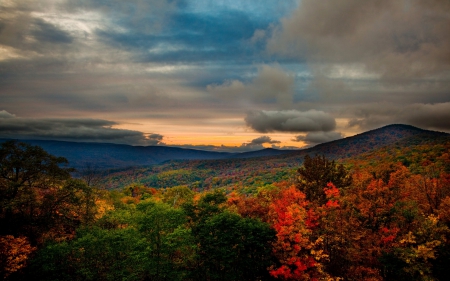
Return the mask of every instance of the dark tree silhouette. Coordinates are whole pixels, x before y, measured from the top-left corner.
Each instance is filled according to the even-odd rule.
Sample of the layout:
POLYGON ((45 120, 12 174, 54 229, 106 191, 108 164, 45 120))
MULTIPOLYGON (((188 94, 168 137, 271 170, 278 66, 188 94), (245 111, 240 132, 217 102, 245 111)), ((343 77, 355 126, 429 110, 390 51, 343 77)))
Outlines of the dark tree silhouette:
POLYGON ((330 181, 338 188, 343 188, 349 186, 351 183, 351 177, 342 164, 338 165, 335 161, 331 161, 322 156, 316 156, 312 158, 308 155, 305 155, 303 166, 298 169, 297 188, 305 194, 307 200, 320 204, 320 205, 326 203, 326 197, 324 191, 324 189, 330 181))

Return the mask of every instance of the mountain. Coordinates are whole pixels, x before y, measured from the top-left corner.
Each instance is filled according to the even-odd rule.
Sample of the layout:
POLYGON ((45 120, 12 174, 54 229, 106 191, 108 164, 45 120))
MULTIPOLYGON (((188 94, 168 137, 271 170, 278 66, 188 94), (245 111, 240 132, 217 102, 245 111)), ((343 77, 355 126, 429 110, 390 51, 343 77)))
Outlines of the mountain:
MULTIPOLYGON (((65 157, 69 162, 70 166, 76 168, 82 168, 87 164, 98 169, 124 168, 135 166, 142 166, 160 164, 166 161, 171 160, 220 159, 239 157, 243 158, 260 156, 277 155, 289 152, 284 150, 267 149, 246 153, 237 153, 215 152, 164 146, 134 146, 121 144, 101 143, 72 142, 62 141, 37 140, 19 140, 23 142, 41 147, 52 155, 65 157)), ((6 139, 0 139, 0 143, 8 140, 6 139)))
MULTIPOLYGON (((133 166, 137 166, 159 164, 167 160, 182 159, 220 159, 230 156, 230 153, 203 151, 199 150, 160 146, 135 146, 119 144, 74 142, 39 140, 20 140, 20 141, 41 147, 52 155, 66 157, 72 167, 79 168, 87 164, 94 166, 99 169, 112 168, 121 168, 133 166)), ((6 140, 0 140, 1 142, 6 140)))
POLYGON ((323 155, 327 158, 349 163, 355 159, 364 159, 358 161, 379 163, 385 161, 392 163, 401 162, 405 164, 412 164, 417 165, 428 157, 432 160, 440 157, 445 154, 450 154, 450 134, 425 130, 406 125, 391 125, 366 132, 350 137, 322 144, 304 150, 292 151, 278 155, 266 156, 265 152, 273 153, 277 152, 264 151, 247 153, 245 158, 232 158, 209 160, 172 160, 156 166, 135 168, 116 171, 111 171, 102 179, 101 184, 106 188, 120 188, 133 183, 138 183, 157 188, 185 185, 190 187, 203 189, 221 187, 259 187, 272 182, 285 181, 292 181, 297 169, 302 165, 305 156, 323 155), (257 156, 260 152, 262 157, 249 157, 257 156))
MULTIPOLYGON (((403 141, 402 146, 448 139, 449 134, 421 129, 408 125, 394 124, 349 137, 325 143, 304 150, 278 150, 270 148, 252 152, 236 153, 214 152, 163 146, 135 146, 119 144, 74 142, 39 140, 19 140, 27 143, 40 146, 52 155, 66 157, 72 167, 81 168, 88 164, 97 169, 104 169, 134 167, 160 164, 172 160, 224 160, 216 163, 229 163, 225 165, 253 165, 253 161, 269 161, 282 165, 295 166, 301 164, 305 155, 323 155, 331 159, 341 159, 355 156, 382 147, 403 141)), ((213 162, 205 162, 204 165, 217 165, 213 162)), ((0 143, 6 140, 0 139, 0 143)))
POLYGON ((265 149, 254 151, 239 153, 234 153, 228 156, 227 158, 251 158, 258 157, 275 156, 282 155, 290 153, 296 150, 281 150, 270 148, 265 148, 265 149))
POLYGON ((285 159, 290 158, 302 157, 307 154, 312 156, 316 155, 324 155, 330 159, 342 159, 356 156, 369 151, 390 145, 398 144, 402 146, 414 145, 424 143, 448 141, 450 137, 450 134, 440 132, 421 129, 410 125, 396 124, 392 124, 349 137, 321 144, 315 146, 304 150, 292 152, 281 157, 285 159))

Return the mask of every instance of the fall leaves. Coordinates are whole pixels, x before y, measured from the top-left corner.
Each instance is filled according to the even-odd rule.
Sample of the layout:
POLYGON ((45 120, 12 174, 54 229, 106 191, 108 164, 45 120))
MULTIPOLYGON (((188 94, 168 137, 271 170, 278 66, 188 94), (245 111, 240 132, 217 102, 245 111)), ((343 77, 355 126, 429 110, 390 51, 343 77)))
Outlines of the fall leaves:
MULTIPOLYGON (((0 191, 7 195, 0 202, 0 267, 3 280, 32 277, 38 280, 249 280, 442 280, 449 275, 450 251, 450 176, 443 162, 422 161, 420 169, 415 166, 411 169, 399 163, 382 163, 378 165, 367 165, 352 161, 353 171, 321 156, 306 158, 294 181, 266 182, 256 188, 248 187, 197 191, 185 185, 159 189, 136 182, 118 191, 98 190, 70 177, 66 172, 51 164, 52 173, 30 167, 25 170, 19 170, 8 163, 8 157, 2 164, 4 178, 0 180, 0 191), (17 178, 12 171, 19 171, 17 178)), ((178 172, 166 174, 168 178, 187 174, 178 172)), ((36 149, 44 159, 57 160, 36 149)), ((438 159, 448 159, 444 152, 438 159)))
MULTIPOLYGON (((359 169, 353 173, 350 183, 344 187, 338 188, 331 182, 322 188, 314 191, 315 196, 308 196, 299 190, 318 182, 310 176, 308 184, 304 177, 299 186, 279 185, 279 192, 273 195, 269 206, 268 221, 276 231, 276 240, 271 247, 278 262, 269 269, 272 276, 282 280, 373 280, 441 280, 446 270, 442 265, 449 262, 449 238, 448 203, 450 199, 450 184, 448 174, 441 172, 434 179, 427 174, 414 174, 402 165, 389 166, 389 172, 359 169)), ((252 202, 251 197, 245 201, 252 202)))
POLYGON ((27 238, 23 236, 17 237, 10 235, 6 235, 4 236, 0 236, 0 268, 2 272, 0 276, 5 280, 8 276, 26 266, 27 261, 29 257, 36 249, 36 247, 31 246, 27 238))

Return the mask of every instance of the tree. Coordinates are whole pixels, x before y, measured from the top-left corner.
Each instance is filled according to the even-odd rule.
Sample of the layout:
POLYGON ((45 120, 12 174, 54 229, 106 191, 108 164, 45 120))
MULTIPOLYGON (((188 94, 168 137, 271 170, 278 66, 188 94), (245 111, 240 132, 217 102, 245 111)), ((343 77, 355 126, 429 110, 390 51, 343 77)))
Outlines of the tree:
POLYGON ((68 163, 66 159, 62 157, 56 157, 49 154, 40 147, 14 141, 6 141, 0 148, 0 189, 2 201, 2 211, 6 211, 5 208, 6 201, 12 201, 20 196, 31 188, 40 188, 44 189, 58 184, 63 180, 70 178, 71 169, 61 168, 60 165, 68 163))
POLYGON ((83 281, 106 280, 126 280, 135 281, 144 280, 145 272, 145 262, 146 244, 135 228, 103 229, 96 226, 78 230, 76 237, 72 240, 59 242, 60 243, 53 242, 48 244, 36 253, 36 257, 31 261, 30 268, 31 274, 24 280, 66 280, 83 281))
POLYGON ((16 237, 9 235, 4 236, 0 236, 0 279, 4 280, 10 275, 15 272, 26 266, 26 263, 30 254, 36 250, 36 248, 31 246, 28 241, 26 237, 16 237))
POLYGON ((330 182, 334 184, 335 187, 342 188, 349 186, 351 183, 351 177, 342 164, 338 165, 333 161, 328 160, 323 156, 316 156, 312 159, 309 155, 305 155, 303 166, 298 169, 297 188, 306 195, 306 200, 321 205, 327 202, 326 196, 323 190, 330 182))
POLYGON ((172 207, 178 207, 184 204, 184 203, 192 201, 194 196, 194 192, 186 186, 175 186, 170 188, 166 188, 162 196, 162 201, 168 204, 172 205, 172 207))
POLYGON ((2 144, 0 148, 0 235, 26 236, 32 245, 41 244, 46 237, 56 237, 73 232, 76 227, 88 217, 93 217, 93 202, 88 201, 86 195, 91 192, 90 188, 80 181, 71 179, 70 173, 73 169, 60 167, 68 162, 65 158, 52 156, 40 147, 14 141, 9 141, 2 144))
MULTIPOLYGON (((179 262, 180 248, 185 254, 189 252, 189 246, 185 242, 190 242, 190 234, 184 226, 186 220, 186 216, 181 208, 176 209, 165 203, 152 201, 148 199, 137 204, 136 208, 139 213, 137 217, 137 228, 144 239, 147 246, 145 256, 141 261, 146 264, 146 275, 152 280, 181 280, 183 265, 185 264, 179 262), (184 233, 183 237, 179 235, 184 233)), ((186 263, 190 260, 187 254, 183 257, 186 263)))
POLYGON ((245 281, 262 280, 269 280, 270 278, 267 268, 272 265, 271 248, 271 243, 275 237, 275 232, 268 224, 252 218, 242 218, 237 214, 225 211, 211 217, 202 223, 196 236, 199 246, 198 254, 199 274, 196 279, 199 280, 241 280, 245 281))
POLYGON ((321 250, 322 237, 314 237, 313 231, 317 225, 317 216, 313 210, 307 208, 308 204, 303 193, 293 186, 286 189, 282 190, 279 198, 273 201, 270 207, 270 211, 269 215, 272 225, 276 232, 276 240, 273 244, 273 252, 279 263, 276 267, 274 266, 270 269, 270 274, 275 277, 284 280, 317 280, 328 277, 324 271, 322 262, 327 259, 327 255, 321 250))

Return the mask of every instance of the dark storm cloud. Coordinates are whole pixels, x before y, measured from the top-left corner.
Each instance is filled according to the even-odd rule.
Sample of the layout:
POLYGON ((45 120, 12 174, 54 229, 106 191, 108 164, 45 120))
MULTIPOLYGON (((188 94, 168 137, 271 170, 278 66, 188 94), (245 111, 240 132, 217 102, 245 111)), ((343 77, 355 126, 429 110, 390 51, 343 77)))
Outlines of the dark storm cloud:
POLYGON ((395 104, 377 103, 364 105, 353 109, 348 110, 353 113, 354 118, 350 120, 348 125, 352 127, 356 126, 364 130, 371 129, 394 123, 401 123, 413 125, 422 128, 441 130, 450 132, 450 102, 445 103, 429 104, 412 104, 401 106, 393 105, 395 104))
POLYGON ((332 116, 324 112, 315 110, 302 111, 292 110, 286 110, 282 111, 255 111, 248 113, 245 119, 246 125, 258 132, 264 133, 277 131, 282 132, 313 132, 324 131, 326 132, 334 130, 336 126, 336 122, 332 116))
POLYGON ((301 135, 297 136, 293 139, 292 140, 296 142, 304 141, 305 142, 312 145, 331 141, 343 138, 343 136, 341 133, 332 131, 333 132, 311 132, 305 135, 305 136, 301 135))
POLYGON ((21 118, 2 110, 0 113, 0 138, 23 138, 51 139, 79 141, 109 142, 135 144, 159 144, 162 140, 164 136, 157 134, 150 134, 146 138, 142 132, 130 130, 112 128, 113 125, 117 125, 118 123, 107 120, 83 118, 69 119, 44 118, 40 119, 32 118, 21 118))
POLYGON ((381 74, 383 78, 389 79, 423 77, 441 73, 448 70, 450 66, 450 19, 450 2, 438 0, 418 0, 398 1, 384 0, 370 1, 348 0, 333 1, 317 0, 303 0, 290 17, 283 19, 280 26, 275 29, 268 45, 268 49, 272 52, 295 58, 305 58, 312 63, 363 63, 368 70, 381 74))

